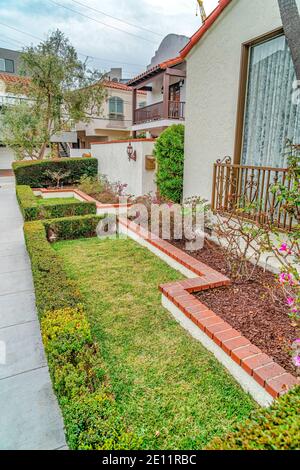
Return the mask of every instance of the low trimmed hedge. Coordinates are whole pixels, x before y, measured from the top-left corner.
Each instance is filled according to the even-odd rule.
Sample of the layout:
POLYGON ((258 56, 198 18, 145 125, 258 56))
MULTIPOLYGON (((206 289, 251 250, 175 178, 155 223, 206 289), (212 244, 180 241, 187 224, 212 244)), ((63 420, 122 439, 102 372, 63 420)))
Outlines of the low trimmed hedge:
POLYGON ((53 184, 46 172, 49 171, 56 171, 69 172, 70 174, 63 180, 65 185, 72 185, 79 182, 80 178, 85 175, 91 177, 97 176, 98 172, 98 160, 95 158, 62 158, 64 159, 50 160, 22 161, 14 162, 12 166, 16 180, 16 184, 21 185, 27 185, 34 188, 47 187, 53 184))
POLYGON ((99 223, 103 216, 89 215, 85 215, 87 216, 56 218, 58 219, 47 220, 43 221, 46 231, 48 240, 53 236, 55 241, 62 240, 74 239, 92 237, 96 236, 96 229, 99 223))
POLYGON ((61 203, 53 205, 47 205, 47 201, 45 198, 45 204, 40 204, 38 203, 30 186, 18 185, 16 188, 16 195, 25 221, 55 218, 73 216, 79 216, 89 214, 96 214, 97 210, 95 202, 64 202, 63 198, 61 198, 61 203))
MULTIPOLYGON (((27 247, 31 260, 36 296, 37 307, 41 323, 42 336, 54 389, 61 407, 64 419, 67 441, 70 448, 76 450, 126 450, 137 449, 141 447, 141 440, 127 430, 118 414, 113 394, 102 363, 98 345, 93 342, 90 327, 84 309, 81 296, 74 281, 70 280, 62 267, 62 261, 46 239, 45 225, 49 226, 47 221, 25 222, 24 230, 27 247)), ((56 220, 49 223, 56 223, 64 237, 68 233, 70 238, 74 238, 71 228, 78 232, 82 233, 82 227, 86 227, 86 221, 82 226, 78 219, 73 218, 72 222, 67 220, 65 225, 56 220)))
POLYGON ((61 267, 61 261, 58 256, 47 241, 45 228, 41 220, 40 221, 28 222, 24 224, 24 232, 27 249, 30 256, 35 288, 37 309, 40 317, 46 312, 69 307, 74 307, 80 302, 80 295, 75 283, 67 278, 66 274, 61 267))
POLYGON ((231 433, 223 438, 217 438, 212 441, 206 450, 300 450, 300 422, 299 418, 300 402, 300 387, 296 387, 288 393, 275 402, 272 407, 255 412, 252 418, 241 424, 231 433))

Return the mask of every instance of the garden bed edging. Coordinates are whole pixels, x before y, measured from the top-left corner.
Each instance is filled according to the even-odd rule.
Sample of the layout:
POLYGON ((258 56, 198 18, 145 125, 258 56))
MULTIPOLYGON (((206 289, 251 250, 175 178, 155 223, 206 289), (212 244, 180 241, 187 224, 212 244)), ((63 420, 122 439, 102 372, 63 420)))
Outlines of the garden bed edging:
POLYGON ((232 281, 223 275, 162 239, 127 219, 120 217, 119 222, 120 233, 125 233, 143 246, 145 246, 175 269, 185 275, 188 279, 159 286, 162 296, 162 303, 182 326, 205 347, 210 350, 235 378, 245 391, 250 393, 255 400, 262 406, 269 406, 274 399, 285 393, 292 387, 300 383, 297 379, 274 361, 229 324, 193 296, 192 294, 199 291, 229 285, 232 281))

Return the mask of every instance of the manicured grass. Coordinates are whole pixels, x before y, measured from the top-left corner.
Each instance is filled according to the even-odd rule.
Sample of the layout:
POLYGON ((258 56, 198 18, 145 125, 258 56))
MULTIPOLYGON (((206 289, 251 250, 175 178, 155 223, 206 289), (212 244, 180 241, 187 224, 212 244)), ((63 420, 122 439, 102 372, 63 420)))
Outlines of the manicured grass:
POLYGON ((55 198, 45 198, 38 196, 35 199, 38 204, 46 206, 63 204, 78 203, 82 202, 73 197, 55 198))
POLYGON ((54 247, 63 258, 68 275, 77 281, 84 300, 94 339, 99 343, 101 356, 115 397, 118 411, 129 429, 142 439, 144 449, 201 449, 214 437, 230 431, 233 425, 244 418, 255 408, 255 404, 211 354, 206 351, 199 342, 190 337, 161 305, 161 300, 157 285, 183 277, 148 251, 131 240, 114 240, 84 239, 57 243, 54 247))

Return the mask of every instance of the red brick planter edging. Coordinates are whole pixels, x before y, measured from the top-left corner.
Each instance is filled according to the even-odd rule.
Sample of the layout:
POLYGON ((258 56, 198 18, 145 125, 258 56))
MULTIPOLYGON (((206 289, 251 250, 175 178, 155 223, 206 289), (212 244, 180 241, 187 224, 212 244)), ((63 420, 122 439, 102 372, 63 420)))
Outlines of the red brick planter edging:
POLYGON ((128 204, 121 204, 117 203, 113 204, 109 203, 104 204, 98 201, 92 197, 83 192, 78 189, 74 188, 64 188, 54 189, 38 188, 34 188, 33 191, 38 191, 43 194, 56 193, 73 193, 77 195, 82 199, 87 202, 92 202, 96 203, 96 207, 99 209, 114 209, 130 207, 132 205, 128 204))
POLYGON ((174 282, 162 285, 159 288, 163 295, 173 303, 176 307, 211 339, 234 361, 275 399, 300 382, 282 367, 275 363, 271 357, 265 354, 238 331, 198 300, 192 294, 199 291, 229 285, 232 281, 223 275, 157 236, 125 218, 120 218, 119 222, 170 257, 200 277, 174 282))

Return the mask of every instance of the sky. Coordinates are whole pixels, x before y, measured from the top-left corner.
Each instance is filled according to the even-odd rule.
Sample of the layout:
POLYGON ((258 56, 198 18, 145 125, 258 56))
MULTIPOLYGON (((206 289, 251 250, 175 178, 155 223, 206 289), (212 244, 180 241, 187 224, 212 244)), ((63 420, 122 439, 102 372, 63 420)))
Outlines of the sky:
MULTIPOLYGON (((50 32, 58 28, 66 34, 80 55, 83 61, 87 55, 90 67, 103 71, 108 71, 112 67, 123 67, 123 78, 129 78, 143 71, 153 56, 164 36, 170 33, 182 34, 190 37, 201 25, 201 19, 196 14, 196 0, 0 0, 0 47, 17 50, 21 50, 25 46, 36 44, 47 37, 50 32)), ((203 0, 207 15, 217 6, 219 0, 203 0)))

